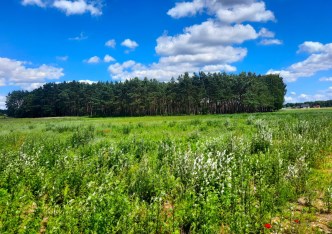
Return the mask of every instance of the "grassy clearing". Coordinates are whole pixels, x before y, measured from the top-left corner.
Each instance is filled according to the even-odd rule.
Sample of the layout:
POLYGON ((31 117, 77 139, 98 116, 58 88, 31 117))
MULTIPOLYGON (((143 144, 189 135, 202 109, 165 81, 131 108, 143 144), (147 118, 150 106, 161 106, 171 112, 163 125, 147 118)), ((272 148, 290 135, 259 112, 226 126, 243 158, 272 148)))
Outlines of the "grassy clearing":
POLYGON ((78 118, 0 119, 0 233, 195 233, 303 233, 328 232, 332 229, 330 221, 332 198, 331 160, 332 144, 332 109, 313 110, 290 110, 274 113, 258 114, 160 117, 122 118, 78 118))

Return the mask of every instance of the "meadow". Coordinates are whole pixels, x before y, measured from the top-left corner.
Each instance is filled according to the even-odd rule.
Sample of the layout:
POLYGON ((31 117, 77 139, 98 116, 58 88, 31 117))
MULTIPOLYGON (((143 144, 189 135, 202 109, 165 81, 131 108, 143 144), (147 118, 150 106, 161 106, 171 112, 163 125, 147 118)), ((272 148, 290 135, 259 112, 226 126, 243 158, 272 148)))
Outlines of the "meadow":
POLYGON ((113 118, 99 118, 77 117, 26 119, 0 119, 0 233, 194 233, 329 233, 332 228, 332 108, 311 110, 290 110, 271 113, 193 116, 113 118))

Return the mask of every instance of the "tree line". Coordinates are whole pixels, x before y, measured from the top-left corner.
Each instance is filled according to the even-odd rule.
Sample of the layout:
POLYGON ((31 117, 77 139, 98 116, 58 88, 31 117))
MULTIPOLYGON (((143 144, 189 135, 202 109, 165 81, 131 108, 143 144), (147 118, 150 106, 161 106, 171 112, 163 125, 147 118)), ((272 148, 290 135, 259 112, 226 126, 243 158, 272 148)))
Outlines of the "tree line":
POLYGON ((284 105, 284 107, 289 108, 299 108, 305 104, 309 105, 310 107, 311 108, 319 106, 320 107, 332 107, 332 100, 328 100, 324 101, 316 101, 300 103, 288 103, 284 105))
POLYGON ((266 112, 281 109, 283 105, 286 86, 279 75, 257 75, 253 73, 228 74, 224 73, 207 73, 201 72, 190 76, 187 72, 176 79, 171 78, 170 82, 160 82, 155 79, 141 79, 136 78, 122 82, 101 82, 90 84, 75 81, 59 83, 48 83, 32 91, 13 91, 7 95, 6 102, 8 116, 17 117, 41 117, 64 116, 130 116, 163 115, 208 114, 238 113, 247 112, 266 112))

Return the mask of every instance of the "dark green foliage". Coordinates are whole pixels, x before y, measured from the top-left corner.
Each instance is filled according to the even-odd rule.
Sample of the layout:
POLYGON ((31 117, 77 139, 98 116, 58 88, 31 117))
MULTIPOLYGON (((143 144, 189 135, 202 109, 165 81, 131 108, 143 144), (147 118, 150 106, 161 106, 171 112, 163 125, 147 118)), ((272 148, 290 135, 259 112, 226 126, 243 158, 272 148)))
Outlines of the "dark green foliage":
POLYGON ((172 80, 167 83, 147 79, 141 80, 137 78, 118 83, 100 83, 91 84, 75 82, 49 83, 30 92, 26 91, 14 91, 8 94, 6 102, 8 115, 14 117, 41 117, 64 116, 134 116, 157 115, 212 114, 254 112, 265 112, 278 110, 282 108, 286 88, 280 75, 267 75, 263 76, 252 73, 242 73, 238 75, 229 75, 225 73, 206 74, 201 72, 190 77, 188 73, 178 77, 177 81, 172 80))
POLYGON ((126 135, 130 134, 131 128, 130 126, 124 126, 122 129, 122 133, 126 135))
POLYGON ((94 137, 94 130, 93 126, 89 126, 88 128, 79 129, 73 133, 73 134, 70 140, 73 147, 78 147, 87 143, 94 137))

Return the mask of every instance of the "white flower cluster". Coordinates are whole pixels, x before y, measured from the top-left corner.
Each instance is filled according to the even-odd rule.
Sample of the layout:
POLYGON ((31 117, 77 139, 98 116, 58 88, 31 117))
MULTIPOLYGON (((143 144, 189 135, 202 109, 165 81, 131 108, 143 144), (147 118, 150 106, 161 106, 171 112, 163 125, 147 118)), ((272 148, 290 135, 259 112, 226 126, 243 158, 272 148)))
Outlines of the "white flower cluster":
POLYGON ((308 163, 305 159, 306 159, 305 156, 300 156, 293 165, 290 164, 287 171, 286 178, 290 179, 294 179, 299 178, 303 175, 310 171, 308 170, 310 169, 308 163))
POLYGON ((215 187, 221 188, 221 194, 227 189, 230 189, 236 177, 241 176, 243 172, 243 166, 248 164, 249 156, 247 153, 250 145, 243 138, 237 137, 232 137, 228 142, 228 143, 218 148, 214 148, 216 142, 223 142, 218 138, 212 139, 205 141, 199 141, 195 147, 195 151, 188 146, 188 150, 184 152, 177 152, 173 164, 177 175, 186 183, 194 186, 197 190, 201 191, 212 187, 217 188, 215 187))

